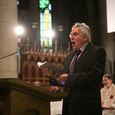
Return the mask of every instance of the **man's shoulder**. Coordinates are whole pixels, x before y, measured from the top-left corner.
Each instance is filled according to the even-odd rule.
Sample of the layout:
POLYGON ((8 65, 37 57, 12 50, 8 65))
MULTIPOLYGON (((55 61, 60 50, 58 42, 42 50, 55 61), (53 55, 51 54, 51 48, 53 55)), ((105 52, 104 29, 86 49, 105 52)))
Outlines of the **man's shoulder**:
POLYGON ((115 90, 115 85, 113 84, 112 85, 112 86, 115 90))
MULTIPOLYGON (((107 90, 106 86, 105 88, 104 86, 101 90, 101 92, 103 92, 107 90)), ((111 89, 114 89, 115 91, 115 85, 113 84, 112 83, 111 89)))
MULTIPOLYGON (((91 52, 96 53, 98 51, 100 51, 106 53, 104 49, 104 48, 101 47, 90 42, 89 42, 84 51, 90 50, 91 52)), ((73 55, 74 53, 74 51, 72 51, 66 56, 68 57, 73 55)))
POLYGON ((92 43, 87 44, 89 45, 89 47, 99 50, 97 49, 104 49, 100 46, 96 45, 92 43))
POLYGON ((101 47, 92 43, 89 43, 89 47, 88 45, 89 49, 91 49, 92 53, 93 51, 94 53, 100 51, 98 52, 102 52, 106 53, 104 48, 101 47))

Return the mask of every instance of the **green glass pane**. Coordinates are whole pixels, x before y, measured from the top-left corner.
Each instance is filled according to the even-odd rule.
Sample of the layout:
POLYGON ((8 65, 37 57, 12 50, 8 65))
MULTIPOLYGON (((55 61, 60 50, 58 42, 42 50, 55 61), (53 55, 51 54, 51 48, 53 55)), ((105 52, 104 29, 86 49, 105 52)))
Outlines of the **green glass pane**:
POLYGON ((45 7, 49 4, 49 0, 39 0, 39 7, 42 8, 47 8, 45 7))

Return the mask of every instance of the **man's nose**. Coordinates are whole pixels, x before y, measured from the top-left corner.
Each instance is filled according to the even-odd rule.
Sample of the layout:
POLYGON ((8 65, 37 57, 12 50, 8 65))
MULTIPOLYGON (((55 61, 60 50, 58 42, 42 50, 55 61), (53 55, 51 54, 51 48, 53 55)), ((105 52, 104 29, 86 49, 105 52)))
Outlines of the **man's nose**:
POLYGON ((72 34, 70 38, 72 41, 74 38, 74 36, 72 34))

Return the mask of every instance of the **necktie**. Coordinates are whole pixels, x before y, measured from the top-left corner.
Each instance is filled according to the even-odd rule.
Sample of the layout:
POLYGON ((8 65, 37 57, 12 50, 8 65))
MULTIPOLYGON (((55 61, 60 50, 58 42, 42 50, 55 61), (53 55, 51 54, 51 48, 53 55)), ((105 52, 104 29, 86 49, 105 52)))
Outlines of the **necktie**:
POLYGON ((78 56, 81 52, 81 50, 76 51, 74 52, 75 54, 70 65, 69 70, 69 74, 71 74, 73 72, 76 60, 77 60, 78 56))

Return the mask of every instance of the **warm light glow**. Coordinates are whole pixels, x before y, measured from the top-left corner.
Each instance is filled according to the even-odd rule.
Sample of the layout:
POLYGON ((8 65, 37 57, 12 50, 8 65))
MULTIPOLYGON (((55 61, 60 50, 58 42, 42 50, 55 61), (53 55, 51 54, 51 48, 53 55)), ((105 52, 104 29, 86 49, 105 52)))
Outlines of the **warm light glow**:
POLYGON ((24 31, 23 27, 19 26, 15 28, 17 29, 15 30, 18 35, 22 35, 24 32, 24 31))
POLYGON ((51 30, 46 31, 46 35, 45 33, 46 37, 51 38, 54 36, 54 32, 51 30))

